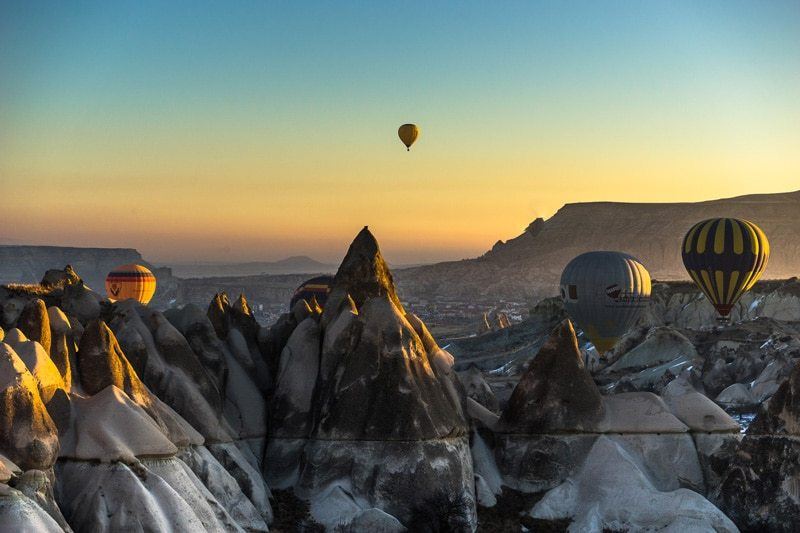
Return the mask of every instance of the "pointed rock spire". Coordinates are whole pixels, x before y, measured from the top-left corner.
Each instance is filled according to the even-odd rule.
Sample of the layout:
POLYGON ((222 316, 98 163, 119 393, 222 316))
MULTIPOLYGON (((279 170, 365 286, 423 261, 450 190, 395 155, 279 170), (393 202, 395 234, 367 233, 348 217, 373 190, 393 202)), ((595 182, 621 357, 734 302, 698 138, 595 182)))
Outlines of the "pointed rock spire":
POLYGON ((511 433, 535 434, 542 433, 581 431, 590 430, 602 418, 604 411, 602 399, 598 389, 584 365, 572 324, 569 320, 564 320, 552 333, 533 360, 512 394, 508 406, 501 416, 499 431, 511 433))
POLYGON ((402 306, 398 297, 390 270, 382 255, 377 241, 366 225, 354 239, 336 274, 333 286, 334 290, 340 288, 352 297, 359 309, 368 298, 385 295, 402 311, 402 306))
POLYGON ((217 335, 221 339, 226 339, 229 329, 229 325, 227 315, 227 311, 231 307, 226 292, 220 292, 215 295, 208 308, 207 315, 212 324, 217 335))
POLYGON ((108 327, 104 321, 97 319, 88 324, 81 339, 77 354, 77 359, 81 385, 86 392, 91 395, 98 393, 111 384, 122 390, 137 403, 141 405, 150 405, 152 401, 149 393, 128 361, 114 334, 108 327))

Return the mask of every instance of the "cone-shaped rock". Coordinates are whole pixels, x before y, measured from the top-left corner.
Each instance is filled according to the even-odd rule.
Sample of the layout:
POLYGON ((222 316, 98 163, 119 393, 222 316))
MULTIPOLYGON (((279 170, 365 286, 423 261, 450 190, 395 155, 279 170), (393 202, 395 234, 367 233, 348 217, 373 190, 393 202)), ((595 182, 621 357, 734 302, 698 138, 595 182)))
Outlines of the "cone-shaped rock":
POLYGON ((230 318, 233 323, 244 335, 247 340, 255 339, 258 333, 259 326, 248 303, 244 294, 241 294, 231 306, 230 318))
MULTIPOLYGON (((377 241, 368 228, 364 227, 355 238, 351 245, 336 274, 332 290, 349 294, 359 309, 367 299, 378 296, 385 296, 396 306, 402 310, 402 306, 397 296, 392 276, 386 263, 381 254, 377 241)), ((326 308, 331 304, 327 303, 326 308)))
POLYGON ((325 314, 329 316, 325 340, 317 415, 316 436, 335 439, 421 440, 460 435, 465 432, 465 422, 458 399, 451 394, 447 376, 438 376, 431 363, 439 348, 424 328, 418 324, 419 333, 409 321, 399 302, 389 270, 371 233, 365 227, 354 240, 336 275, 334 291, 342 291, 338 300, 332 296, 327 302, 325 314), (348 294, 358 309, 357 316, 349 301, 348 294), (344 315, 341 328, 337 325, 340 315, 344 315))
POLYGON ((216 293, 209 307, 207 313, 208 317, 212 324, 217 335, 221 339, 226 339, 228 334, 229 324, 227 313, 230 306, 226 292, 216 293))
POLYGON ((590 430, 603 415, 604 409, 601 395, 584 364, 570 320, 564 320, 552 333, 533 360, 512 394, 507 407, 502 414, 498 430, 503 432, 529 434, 566 432, 590 430))
POLYGON ((40 397, 38 384, 23 362, 9 345, 0 342, 0 405, 4 405, 0 412, 0 449, 5 456, 25 470, 32 469, 46 470, 53 465, 58 455, 59 445, 57 430, 40 397))
POLYGON ((81 386, 88 394, 93 395, 98 393, 111 384, 122 390, 138 404, 149 403, 149 395, 133 368, 127 360, 113 333, 103 320, 94 320, 88 324, 81 339, 77 355, 81 386))
POLYGON ((172 442, 183 444, 188 443, 194 437, 186 432, 181 421, 174 412, 159 401, 142 382, 125 355, 114 334, 102 320, 95 320, 88 324, 81 340, 77 354, 77 363, 81 385, 85 392, 91 395, 97 394, 112 385, 123 391, 135 403, 144 409, 172 442))
POLYGON ((30 340, 38 342, 45 350, 49 355, 51 347, 51 335, 49 319, 47 308, 43 300, 37 298, 30 301, 23 310, 17 322, 17 328, 24 333, 26 337, 30 340))

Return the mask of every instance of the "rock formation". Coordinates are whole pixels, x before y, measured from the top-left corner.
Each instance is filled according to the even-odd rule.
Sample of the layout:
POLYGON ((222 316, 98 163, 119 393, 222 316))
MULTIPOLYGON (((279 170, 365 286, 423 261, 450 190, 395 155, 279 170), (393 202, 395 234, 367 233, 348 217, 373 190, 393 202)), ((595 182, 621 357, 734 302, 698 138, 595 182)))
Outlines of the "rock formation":
POLYGON ((722 480, 712 497, 724 511, 744 530, 795 531, 800 509, 799 489, 800 484, 800 364, 798 364, 749 427, 741 443, 729 457, 729 462, 720 461, 716 466, 722 480))
POLYGON ((332 290, 321 317, 308 308, 294 309, 297 316, 278 323, 275 332, 267 336, 272 342, 284 336, 290 324, 296 324, 281 350, 271 414, 270 441, 265 462, 268 477, 278 486, 294 486, 296 492, 312 501, 311 512, 316 519, 331 527, 339 522, 364 519, 363 514, 373 506, 408 524, 417 509, 442 490, 466 498, 467 504, 456 520, 475 525, 472 472, 466 425, 462 408, 463 391, 451 367, 453 358, 439 347, 421 321, 404 310, 394 287, 392 276, 371 233, 365 227, 354 240, 336 275, 332 290))
POLYGON ((572 325, 567 319, 556 329, 542 347, 521 379, 500 419, 500 427, 503 432, 530 434, 561 432, 579 432, 591 429, 605 412, 601 396, 589 373, 585 369, 572 325))

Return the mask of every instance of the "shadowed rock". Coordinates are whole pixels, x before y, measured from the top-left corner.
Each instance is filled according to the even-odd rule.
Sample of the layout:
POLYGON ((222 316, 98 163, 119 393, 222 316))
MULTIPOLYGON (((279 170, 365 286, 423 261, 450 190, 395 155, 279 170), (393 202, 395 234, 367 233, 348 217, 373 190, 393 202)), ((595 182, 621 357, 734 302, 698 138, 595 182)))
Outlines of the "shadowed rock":
POLYGON ((43 300, 37 298, 30 301, 23 310, 17 322, 17 328, 24 333, 28 339, 38 342, 45 350, 49 355, 51 346, 51 333, 47 308, 43 300))
POLYGON ((60 373, 64 381, 67 393, 70 390, 72 381, 72 373, 71 368, 75 355, 75 339, 73 329, 67 316, 57 307, 52 306, 47 309, 50 323, 51 342, 50 356, 60 373))
POLYGON ((94 292, 83 283, 64 286, 64 292, 59 306, 67 315, 76 317, 81 321, 85 323, 98 318, 101 312, 101 307, 100 302, 104 299, 94 292))
POLYGON ((201 308, 193 304, 189 304, 181 309, 171 309, 165 312, 164 316, 181 332, 193 350, 216 383, 221 395, 224 396, 224 387, 227 380, 228 368, 225 357, 223 344, 217 335, 211 321, 201 308))
POLYGON ((207 313, 208 317, 211 322, 218 337, 223 340, 227 338, 229 326, 227 310, 231 307, 226 292, 216 293, 209 307, 207 313))
MULTIPOLYGON (((271 376, 277 376, 279 371, 280 359, 281 354, 290 336, 298 324, 310 316, 319 314, 319 310, 313 310, 305 300, 299 300, 290 312, 283 314, 270 328, 262 328, 259 333, 258 343, 260 351, 271 376)), ((267 392, 268 396, 272 394, 273 382, 267 392)))
POLYGON ((590 431, 603 416, 604 410, 602 398, 590 375, 584 366, 573 327, 568 319, 556 328, 535 357, 512 394, 508 406, 501 416, 498 431, 512 433, 546 433, 590 431))
POLYGON ((77 354, 80 377, 80 382, 85 392, 91 395, 97 394, 108 386, 113 385, 122 390, 137 403, 149 402, 149 395, 125 356, 114 335, 103 320, 94 320, 88 324, 81 340, 77 354))
POLYGON ((43 287, 63 287, 67 285, 83 284, 82 280, 73 269, 71 265, 68 264, 63 270, 53 269, 46 271, 40 283, 43 287))
POLYGON ((272 436, 303 438, 309 435, 313 393, 317 380, 320 358, 320 329, 317 321, 312 318, 306 318, 293 332, 283 350, 274 393, 270 407, 270 427, 272 436))
MULTIPOLYGON (((349 295, 360 309, 367 299, 378 296, 386 296, 399 310, 403 309, 397 294, 391 272, 382 256, 377 241, 366 225, 359 233, 351 244, 346 255, 339 268, 333 282, 331 294, 326 305, 326 310, 332 309, 331 313, 335 313, 338 307, 338 303, 349 295)), ((329 313, 325 312, 326 319, 329 313)))
POLYGON ((749 427, 747 433, 722 474, 722 482, 713 495, 718 504, 744 531, 796 531, 797 519, 800 513, 800 442, 797 438, 800 434, 800 364, 798 364, 749 427))
POLYGON ((391 275, 373 235, 365 227, 354 240, 336 275, 333 294, 328 300, 323 316, 324 338, 314 437, 341 439, 418 440, 463 435, 466 427, 458 395, 454 389, 446 356, 417 318, 404 312, 394 288, 391 275), (442 368, 433 368, 437 358, 442 358, 442 368))
POLYGON ((218 337, 225 342, 233 356, 246 371, 254 376, 256 384, 262 392, 267 392, 271 387, 272 375, 260 349, 259 336, 261 328, 257 322, 247 301, 242 293, 232 305, 226 294, 222 292, 215 295, 207 311, 207 315, 218 337))
POLYGON ((66 532, 71 532, 72 530, 63 516, 55 501, 51 480, 45 472, 38 470, 28 470, 21 475, 14 487, 33 501, 53 519, 66 532))

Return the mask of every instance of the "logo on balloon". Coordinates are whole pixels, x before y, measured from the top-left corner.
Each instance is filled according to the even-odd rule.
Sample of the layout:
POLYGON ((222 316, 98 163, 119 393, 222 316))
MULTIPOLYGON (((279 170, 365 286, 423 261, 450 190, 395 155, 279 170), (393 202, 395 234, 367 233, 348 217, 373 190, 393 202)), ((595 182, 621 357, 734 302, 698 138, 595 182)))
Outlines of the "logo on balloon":
POLYGON ((619 297, 622 292, 621 288, 616 284, 606 287, 606 294, 612 299, 616 301, 619 297))

